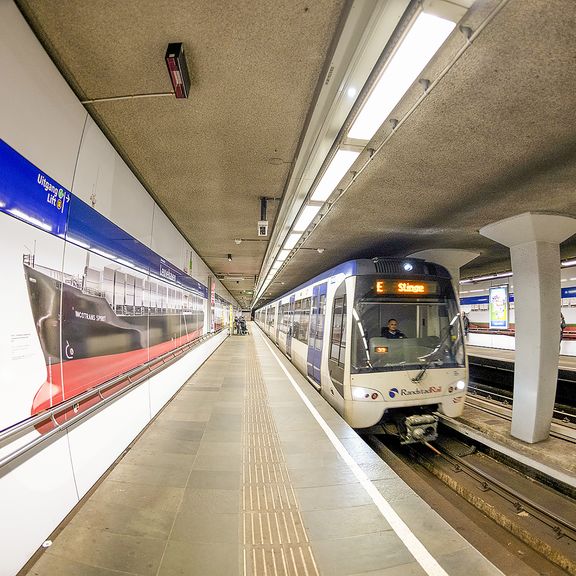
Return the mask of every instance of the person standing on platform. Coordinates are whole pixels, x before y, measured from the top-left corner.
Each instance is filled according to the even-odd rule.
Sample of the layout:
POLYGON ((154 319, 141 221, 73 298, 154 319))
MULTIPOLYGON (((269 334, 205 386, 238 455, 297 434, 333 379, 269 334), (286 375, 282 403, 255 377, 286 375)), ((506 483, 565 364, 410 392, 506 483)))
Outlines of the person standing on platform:
POLYGON ((465 312, 462 312, 462 317, 464 332, 465 336, 467 336, 469 332, 470 322, 465 312))

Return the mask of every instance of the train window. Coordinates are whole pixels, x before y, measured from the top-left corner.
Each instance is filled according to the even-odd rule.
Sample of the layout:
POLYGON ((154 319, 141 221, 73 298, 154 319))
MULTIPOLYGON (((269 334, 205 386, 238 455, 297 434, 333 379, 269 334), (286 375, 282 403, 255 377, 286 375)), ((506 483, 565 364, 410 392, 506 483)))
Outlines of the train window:
POLYGON ((439 282, 437 294, 422 301, 411 296, 401 300, 395 295, 374 296, 371 278, 357 279, 353 313, 351 372, 387 370, 404 370, 411 365, 415 368, 425 366, 443 368, 464 366, 464 351, 457 304, 452 288, 448 280, 439 282), (386 328, 390 319, 397 320, 399 332, 392 337, 386 328))
POLYGON ((292 337, 299 340, 300 320, 300 313, 302 304, 301 300, 294 302, 294 307, 292 321, 292 337))
POLYGON ((316 321, 316 326, 315 341, 314 345, 316 350, 320 350, 322 347, 323 334, 325 314, 326 300, 326 295, 321 293, 318 308, 318 313, 316 321))
POLYGON ((340 367, 344 365, 346 342, 346 300, 345 295, 334 299, 334 311, 332 319, 332 330, 330 350, 330 359, 336 361, 340 367))
POLYGON ((307 343, 308 338, 311 298, 306 298, 295 302, 295 305, 293 321, 293 337, 302 342, 307 343))
POLYGON ((309 326, 310 322, 311 306, 311 297, 302 300, 302 305, 300 321, 300 329, 299 340, 302 342, 307 343, 308 341, 309 326))
POLYGON ((286 334, 289 332, 289 325, 290 327, 289 318, 290 320, 289 311, 290 306, 288 302, 284 304, 280 305, 279 310, 279 318, 278 316, 279 330, 280 332, 286 334))

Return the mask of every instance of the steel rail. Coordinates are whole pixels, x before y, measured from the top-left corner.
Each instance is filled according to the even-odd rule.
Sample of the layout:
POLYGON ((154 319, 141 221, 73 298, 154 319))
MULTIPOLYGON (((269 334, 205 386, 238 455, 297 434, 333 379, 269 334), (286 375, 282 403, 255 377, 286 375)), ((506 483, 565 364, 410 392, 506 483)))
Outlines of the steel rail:
POLYGON ((0 448, 7 446, 17 437, 22 435, 37 425, 49 420, 53 422, 54 428, 20 447, 0 459, 0 470, 27 452, 57 435, 115 400, 172 364, 184 354, 193 348, 219 334, 222 330, 204 335, 175 349, 153 359, 100 385, 55 406, 35 416, 26 419, 0 432, 0 448), (57 423, 56 416, 70 408, 96 396, 100 396, 100 401, 73 417, 61 423, 57 423), (106 397, 102 396, 104 391, 124 381, 128 381, 121 389, 106 397), (132 381, 131 377, 142 372, 146 373, 132 381))
MULTIPOLYGON (((456 472, 463 471, 476 481, 481 483, 482 489, 489 489, 508 501, 519 511, 525 510, 552 529, 557 536, 566 536, 576 542, 576 525, 552 511, 539 504, 527 496, 510 487, 490 474, 467 462, 461 457, 451 454, 444 448, 440 446, 441 457, 453 467, 456 472)), ((425 458, 427 456, 419 455, 425 458)), ((431 462, 430 458, 426 459, 431 462)))
MULTIPOLYGON (((541 542, 528 541, 514 529, 502 523, 494 516, 479 507, 476 499, 467 497, 452 485, 452 481, 456 482, 457 474, 463 473, 475 482, 479 483, 479 489, 483 492, 490 491, 507 502, 511 503, 517 513, 524 511, 552 531, 557 541, 566 536, 569 542, 569 546, 576 541, 576 527, 573 520, 561 517, 556 513, 534 501, 517 490, 507 486, 505 482, 497 479, 491 474, 472 464, 467 463, 464 459, 451 453, 444 447, 439 446, 443 452, 434 450, 436 454, 446 462, 453 471, 453 475, 443 470, 436 457, 424 451, 423 446, 411 447, 410 463, 417 462, 471 504, 498 524, 502 526, 539 553, 543 554, 549 561, 565 569, 563 559, 561 564, 553 554, 550 558, 548 548, 552 550, 545 540, 537 539, 541 542)), ((405 457, 397 455, 396 450, 382 442, 378 436, 372 435, 367 437, 368 443, 382 459, 388 463, 388 454, 398 458, 412 469, 412 465, 407 462, 405 457)), ((571 553, 557 550, 562 558, 570 562, 571 553)), ((524 493, 529 495, 529 490, 524 493)))
MULTIPOLYGON (((506 405, 495 401, 482 398, 467 396, 465 403, 472 407, 485 412, 491 414, 504 418, 510 421, 512 420, 512 408, 510 404, 506 405)), ((550 436, 571 442, 576 444, 576 425, 555 418, 551 423, 550 436)))

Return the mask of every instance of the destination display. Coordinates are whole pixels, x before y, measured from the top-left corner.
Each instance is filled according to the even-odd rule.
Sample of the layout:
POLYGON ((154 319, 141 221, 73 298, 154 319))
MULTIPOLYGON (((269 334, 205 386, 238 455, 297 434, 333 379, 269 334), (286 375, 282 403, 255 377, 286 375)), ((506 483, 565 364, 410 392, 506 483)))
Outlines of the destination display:
POLYGON ((417 281, 402 279, 395 280, 393 279, 375 279, 373 287, 375 294, 382 295, 405 295, 409 296, 436 295, 438 292, 438 283, 433 281, 417 281))

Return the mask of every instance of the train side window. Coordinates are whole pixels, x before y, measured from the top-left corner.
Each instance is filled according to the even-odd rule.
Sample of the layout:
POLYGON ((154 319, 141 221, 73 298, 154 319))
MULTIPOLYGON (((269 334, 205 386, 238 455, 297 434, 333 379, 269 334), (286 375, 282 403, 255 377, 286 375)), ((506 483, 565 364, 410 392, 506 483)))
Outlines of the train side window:
POLYGON ((330 353, 330 359, 336 361, 340 366, 344 366, 344 361, 346 345, 346 303, 345 296, 335 298, 334 305, 334 313, 332 319, 332 331, 330 353))
POLYGON ((340 396, 344 396, 343 384, 344 380, 344 372, 346 345, 346 333, 347 313, 346 284, 344 281, 337 289, 335 295, 331 315, 329 343, 329 356, 328 367, 333 386, 340 396))
POLYGON ((285 303, 287 304, 280 305, 279 312, 279 331, 287 335, 289 327, 289 303, 285 303))
POLYGON ((320 299, 317 320, 316 325, 315 344, 315 348, 319 351, 322 347, 323 335, 325 314, 326 300, 326 294, 321 294, 320 299))
POLYGON ((300 341, 301 318, 301 314, 302 302, 303 301, 299 300, 294 303, 293 324, 292 337, 300 341))
POLYGON ((342 332, 340 348, 339 360, 338 362, 340 366, 344 366, 345 359, 346 341, 346 320, 347 316, 346 311, 346 301, 345 296, 343 300, 342 315, 342 332))
POLYGON ((300 327, 298 336, 298 340, 306 344, 308 340, 308 334, 310 319, 310 314, 311 298, 306 298, 301 301, 300 320, 300 327))

